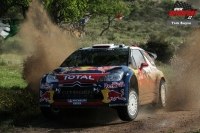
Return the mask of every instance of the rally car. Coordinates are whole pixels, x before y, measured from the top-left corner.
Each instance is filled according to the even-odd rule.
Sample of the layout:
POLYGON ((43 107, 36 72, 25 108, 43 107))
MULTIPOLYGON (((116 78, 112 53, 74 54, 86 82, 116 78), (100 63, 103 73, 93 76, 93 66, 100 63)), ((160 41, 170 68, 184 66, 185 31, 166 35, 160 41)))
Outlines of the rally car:
POLYGON ((60 116, 63 109, 66 108, 88 108, 92 107, 96 108, 101 107, 111 107, 116 109, 120 120, 129 121, 136 119, 138 113, 139 105, 150 104, 150 103, 162 107, 166 106, 167 99, 166 95, 167 93, 166 80, 162 72, 158 70, 154 62, 156 54, 144 50, 134 45, 130 46, 109 44, 96 44, 91 47, 81 48, 71 54, 58 68, 43 76, 40 82, 40 97, 39 101, 42 114, 46 117, 51 118, 55 118, 60 116))

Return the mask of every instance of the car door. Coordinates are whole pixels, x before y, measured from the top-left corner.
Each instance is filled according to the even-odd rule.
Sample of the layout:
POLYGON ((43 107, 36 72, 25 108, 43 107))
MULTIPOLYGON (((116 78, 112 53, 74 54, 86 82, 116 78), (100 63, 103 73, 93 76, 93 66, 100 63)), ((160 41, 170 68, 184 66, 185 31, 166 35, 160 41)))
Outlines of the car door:
POLYGON ((149 80, 148 79, 147 74, 150 70, 150 69, 147 65, 148 65, 145 59, 140 50, 136 49, 132 49, 131 51, 131 55, 132 61, 134 65, 135 73, 138 79, 139 92, 139 96, 140 104, 145 104, 150 102, 151 101, 148 95, 149 84, 149 80), (142 63, 143 64, 147 64, 146 65, 141 68, 142 63))
POLYGON ((158 71, 155 64, 153 60, 149 55, 147 52, 143 51, 142 52, 143 56, 144 54, 145 59, 149 65, 148 67, 144 68, 145 69, 146 69, 148 79, 149 89, 148 87, 147 92, 150 98, 151 96, 153 100, 156 96, 156 83, 157 73, 158 71))

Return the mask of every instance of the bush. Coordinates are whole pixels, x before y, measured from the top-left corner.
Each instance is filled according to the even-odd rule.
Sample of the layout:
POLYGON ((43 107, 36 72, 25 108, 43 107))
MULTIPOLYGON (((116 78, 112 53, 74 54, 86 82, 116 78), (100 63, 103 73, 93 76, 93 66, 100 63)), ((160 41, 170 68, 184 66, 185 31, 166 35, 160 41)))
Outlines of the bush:
POLYGON ((22 43, 21 44, 20 40, 11 38, 7 40, 3 40, 1 37, 0 42, 0 54, 5 53, 13 53, 18 54, 23 53, 24 49, 22 43))
POLYGON ((25 89, 21 89, 17 87, 13 87, 10 89, 0 88, 1 89, 0 98, 0 116, 2 116, 2 118, 0 121, 4 119, 16 117, 21 117, 23 112, 33 112, 37 111, 38 105, 37 97, 32 94, 31 93, 31 92, 25 89))
POLYGON ((152 50, 155 51, 156 55, 157 53, 157 60, 158 60, 164 63, 169 63, 170 58, 174 55, 175 50, 174 46, 170 44, 170 43, 165 40, 166 38, 166 36, 164 35, 150 35, 150 37, 145 45, 141 45, 141 47, 147 50, 148 52, 148 50, 152 50))
POLYGON ((0 60, 0 66, 6 66, 8 64, 3 60, 4 59, 0 60))

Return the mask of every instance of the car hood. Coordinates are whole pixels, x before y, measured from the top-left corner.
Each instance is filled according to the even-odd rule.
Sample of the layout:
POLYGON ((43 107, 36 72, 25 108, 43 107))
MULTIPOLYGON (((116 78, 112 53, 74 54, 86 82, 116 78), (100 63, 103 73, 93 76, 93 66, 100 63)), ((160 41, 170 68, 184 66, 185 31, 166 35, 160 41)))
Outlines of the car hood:
POLYGON ((60 83, 73 82, 77 81, 84 82, 97 82, 98 79, 103 76, 107 75, 108 72, 117 69, 122 69, 122 67, 120 66, 103 66, 99 67, 89 66, 85 66, 83 67, 65 67, 59 68, 54 70, 54 72, 56 76, 59 80, 60 83))
POLYGON ((89 66, 86 66, 82 67, 68 67, 62 68, 61 73, 62 74, 66 74, 75 73, 73 74, 78 73, 105 73, 111 70, 115 69, 119 69, 122 67, 116 66, 107 66, 97 67, 89 66))

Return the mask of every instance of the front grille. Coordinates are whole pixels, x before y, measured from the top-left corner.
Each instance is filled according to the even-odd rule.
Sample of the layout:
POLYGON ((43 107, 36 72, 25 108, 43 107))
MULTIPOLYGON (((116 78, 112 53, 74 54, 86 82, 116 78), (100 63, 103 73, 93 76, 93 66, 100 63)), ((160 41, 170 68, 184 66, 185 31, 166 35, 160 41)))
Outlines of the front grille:
POLYGON ((88 99, 89 101, 92 100, 92 101, 97 100, 103 99, 103 96, 101 92, 96 89, 97 88, 96 84, 90 83, 82 83, 78 81, 77 81, 73 83, 69 83, 59 84, 58 88, 59 87, 61 91, 60 90, 60 94, 55 94, 54 96, 54 100, 59 100, 76 99, 88 99))
POLYGON ((66 88, 77 87, 92 87, 95 85, 92 83, 82 83, 78 81, 71 83, 58 84, 60 85, 57 87, 64 88, 62 87, 66 88))

